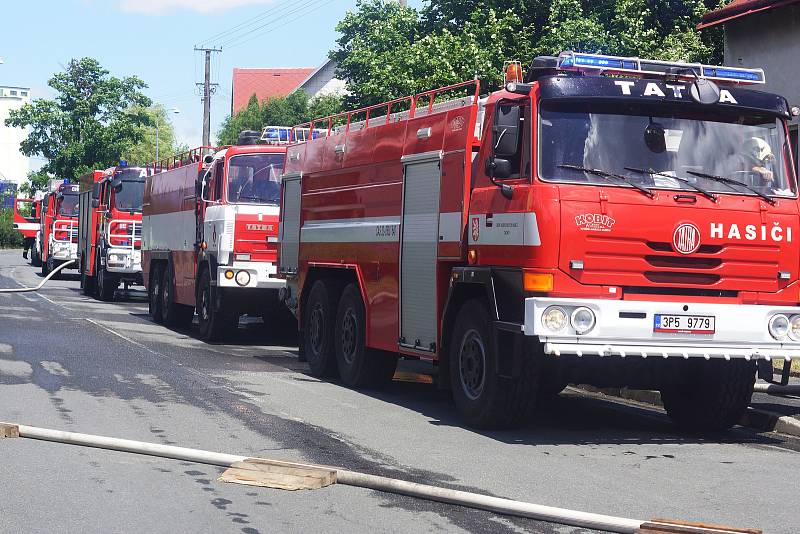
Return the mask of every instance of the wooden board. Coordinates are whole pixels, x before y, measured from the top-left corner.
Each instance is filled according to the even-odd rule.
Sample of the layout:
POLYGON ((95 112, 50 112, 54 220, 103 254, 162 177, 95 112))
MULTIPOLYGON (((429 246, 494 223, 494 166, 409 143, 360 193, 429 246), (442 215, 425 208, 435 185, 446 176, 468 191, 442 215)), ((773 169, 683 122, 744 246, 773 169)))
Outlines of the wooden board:
POLYGON ((676 520, 654 519, 654 520, 644 523, 636 530, 636 534, 762 534, 762 530, 754 529, 740 528, 700 523, 695 523, 676 520))
POLYGON ((17 425, 2 423, 0 423, 0 439, 7 438, 16 438, 20 437, 19 434, 19 430, 17 425))
POLYGON ((242 462, 235 463, 219 477, 218 481, 293 491, 303 489, 319 489, 336 483, 336 469, 260 459, 249 459, 242 462))

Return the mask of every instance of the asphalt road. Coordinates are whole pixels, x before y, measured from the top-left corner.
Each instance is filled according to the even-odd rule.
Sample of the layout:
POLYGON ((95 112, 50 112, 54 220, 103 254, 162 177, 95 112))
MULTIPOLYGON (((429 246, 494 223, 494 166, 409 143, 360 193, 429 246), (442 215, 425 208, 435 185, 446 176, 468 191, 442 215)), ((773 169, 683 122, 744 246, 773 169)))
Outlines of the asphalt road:
MULTIPOLYGON (((119 302, 101 303, 80 295, 76 276, 70 275, 35 294, 0 295, 0 420, 51 428, 169 444, 229 453, 329 464, 356 470, 578 510, 643 519, 662 517, 760 528, 769 533, 795 533, 800 527, 800 494, 796 478, 800 470, 800 440, 738 428, 713 440, 681 436, 662 413, 568 392, 540 408, 530 428, 501 432, 477 432, 461 426, 448 396, 415 378, 413 365, 403 365, 407 374, 383 392, 357 392, 307 376, 286 327, 272 333, 259 323, 241 325, 236 344, 206 344, 195 339, 192 329, 176 332, 150 322, 143 291, 119 292, 119 302)), ((582 530, 341 486, 314 491, 286 492, 216 482, 221 469, 203 465, 22 439, 0 440, 0 532, 299 532, 578 532, 582 530)), ((18 251, 0 251, 0 287, 31 286, 41 281, 38 271, 23 261, 18 251)))

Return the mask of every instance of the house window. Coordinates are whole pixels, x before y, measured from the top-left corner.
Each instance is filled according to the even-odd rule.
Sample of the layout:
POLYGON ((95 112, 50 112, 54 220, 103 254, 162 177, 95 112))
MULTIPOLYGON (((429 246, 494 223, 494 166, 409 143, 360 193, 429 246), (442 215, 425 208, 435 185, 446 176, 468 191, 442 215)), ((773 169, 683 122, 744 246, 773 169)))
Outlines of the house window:
POLYGON ((26 91, 21 91, 20 94, 22 97, 26 97, 28 96, 28 92, 26 91))
POLYGON ((15 90, 11 90, 10 93, 11 96, 17 96, 17 91, 15 90))

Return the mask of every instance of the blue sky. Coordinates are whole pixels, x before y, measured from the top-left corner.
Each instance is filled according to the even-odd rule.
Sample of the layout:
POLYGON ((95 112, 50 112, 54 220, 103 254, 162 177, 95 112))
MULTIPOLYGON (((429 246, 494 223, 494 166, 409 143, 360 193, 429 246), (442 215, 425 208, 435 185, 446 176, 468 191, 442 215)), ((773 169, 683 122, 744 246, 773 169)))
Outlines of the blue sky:
MULTIPOLYGON (((212 139, 230 108, 231 75, 233 67, 295 67, 318 66, 324 61, 337 36, 334 27, 347 11, 356 8, 354 0, 12 0, 3 2, 0 38, 0 84, 32 87, 33 97, 52 96, 46 81, 72 58, 87 56, 94 57, 115 76, 137 75, 149 85, 146 94, 169 109, 178 108, 180 113, 172 117, 179 141, 195 146, 200 144, 202 125, 202 106, 194 84, 202 80, 202 63, 200 54, 193 51, 193 46, 218 33, 242 24, 254 23, 239 32, 254 30, 260 23, 267 26, 239 39, 253 39, 238 46, 223 46, 223 53, 215 55, 211 77, 220 84, 212 103, 212 139)), ((207 44, 218 44, 218 39, 207 44)))

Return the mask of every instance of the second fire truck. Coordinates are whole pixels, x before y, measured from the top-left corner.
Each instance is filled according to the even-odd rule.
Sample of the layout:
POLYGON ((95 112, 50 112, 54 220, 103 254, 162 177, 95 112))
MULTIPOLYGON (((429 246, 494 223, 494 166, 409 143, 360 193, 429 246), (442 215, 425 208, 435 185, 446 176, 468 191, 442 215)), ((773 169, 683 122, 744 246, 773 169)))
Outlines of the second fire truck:
POLYGON ((80 214, 78 255, 82 291, 86 294, 91 294, 104 301, 113 300, 118 285, 142 284, 141 251, 142 204, 146 168, 121 165, 106 170, 88 173, 80 177, 80 214))
MULTIPOLYGON (((41 202, 41 227, 39 234, 40 257, 42 274, 46 275, 64 262, 77 259, 78 225, 78 185, 65 182, 54 182, 51 186, 51 191, 45 194, 41 202)), ((69 268, 77 268, 74 264, 69 268)))
POLYGON ((188 325, 197 309, 201 338, 208 340, 219 339, 237 327, 241 314, 261 315, 269 325, 271 315, 283 313, 285 309, 278 298, 278 290, 286 285, 277 275, 277 230, 281 176, 286 146, 244 144, 258 140, 258 131, 240 137, 240 145, 221 149, 200 148, 153 166, 146 182, 144 197, 142 247, 144 280, 148 290, 150 312, 155 321, 175 325, 188 325))
POLYGON ((481 97, 477 80, 314 122, 307 127, 327 129, 330 135, 288 147, 282 204, 280 270, 288 280, 286 300, 298 317, 302 348, 314 375, 338 374, 347 386, 375 386, 392 378, 398 355, 437 364, 440 385, 450 388, 458 410, 469 424, 481 427, 516 425, 530 414, 537 396, 557 394, 568 382, 660 390, 667 414, 683 428, 703 431, 728 428, 737 422, 751 400, 757 360, 772 370, 770 359, 800 358, 800 207, 786 124, 794 112, 782 97, 741 87, 765 81, 760 70, 571 53, 536 59, 524 78, 519 64, 510 64, 506 88, 481 97), (466 98, 446 100, 456 90, 469 92, 466 98))

